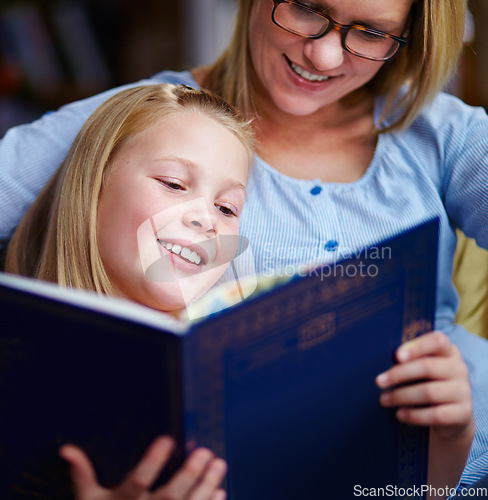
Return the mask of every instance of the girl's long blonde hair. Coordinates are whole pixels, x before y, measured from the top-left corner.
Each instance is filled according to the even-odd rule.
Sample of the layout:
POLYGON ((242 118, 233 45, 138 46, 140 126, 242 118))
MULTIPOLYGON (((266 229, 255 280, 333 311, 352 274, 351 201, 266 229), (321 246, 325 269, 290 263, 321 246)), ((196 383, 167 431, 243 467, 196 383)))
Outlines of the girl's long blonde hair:
MULTIPOLYGON (((374 95, 387 97, 382 119, 395 109, 399 110, 395 121, 388 126, 387 130, 399 129, 410 124, 423 106, 431 101, 443 87, 455 68, 462 50, 465 16, 466 0, 414 0, 411 10, 408 25, 409 32, 407 45, 391 62, 386 62, 368 86, 374 95), (406 86, 406 92, 399 101, 398 97, 402 86, 406 86)), ((249 26, 250 14, 253 2, 263 0, 236 0, 237 6, 236 24, 232 40, 226 50, 210 68, 203 86, 217 92, 227 101, 233 104, 245 113, 254 113, 252 99, 251 64, 249 48, 249 26)))
POLYGON ((253 139, 250 123, 242 118, 239 112, 212 92, 167 84, 158 84, 127 89, 110 98, 93 113, 78 134, 65 160, 25 215, 14 234, 7 250, 6 265, 7 272, 54 282, 60 285, 91 290, 110 295, 116 294, 100 257, 97 241, 97 211, 104 178, 113 160, 126 140, 143 131, 166 116, 183 111, 202 113, 222 124, 236 135, 247 150, 250 163, 253 152, 253 139))

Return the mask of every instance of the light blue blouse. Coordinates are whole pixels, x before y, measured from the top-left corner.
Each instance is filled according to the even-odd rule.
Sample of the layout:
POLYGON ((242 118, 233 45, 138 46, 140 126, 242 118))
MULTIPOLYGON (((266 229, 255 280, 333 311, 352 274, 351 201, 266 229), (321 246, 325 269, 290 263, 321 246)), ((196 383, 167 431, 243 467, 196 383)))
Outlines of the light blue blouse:
MULTIPOLYGON (((331 262, 436 216, 441 221, 437 297, 436 327, 446 332, 461 351, 470 371, 477 431, 469 460, 460 484, 468 485, 488 472, 488 342, 466 332, 453 322, 458 302, 457 293, 452 283, 452 264, 456 241, 454 227, 459 227, 482 247, 488 248, 488 118, 484 110, 467 106, 455 97, 440 93, 431 106, 424 109, 408 130, 380 135, 373 160, 360 180, 346 184, 296 179, 283 175, 259 158, 255 160, 248 186, 248 197, 241 221, 241 234, 251 240, 257 272, 267 273, 309 260, 331 262)), ((26 209, 62 161, 73 139, 85 120, 98 105, 123 87, 119 87, 93 97, 67 105, 31 124, 13 128, 0 141, 0 246, 6 243, 26 209)), ((180 83, 198 87, 190 73, 162 72, 151 78, 124 87, 159 82, 180 83)), ((375 111, 377 118, 381 112, 382 101, 377 99, 375 111)))

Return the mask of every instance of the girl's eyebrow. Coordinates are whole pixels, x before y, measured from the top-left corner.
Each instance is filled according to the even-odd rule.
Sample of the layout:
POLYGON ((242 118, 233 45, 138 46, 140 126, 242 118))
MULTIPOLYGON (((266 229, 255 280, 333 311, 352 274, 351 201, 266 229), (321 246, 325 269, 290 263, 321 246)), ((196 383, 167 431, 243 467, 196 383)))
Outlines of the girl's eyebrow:
MULTIPOLYGON (((167 157, 158 158, 154 161, 158 162, 165 163, 171 162, 169 163, 176 163, 190 169, 194 169, 198 171, 202 168, 196 163, 188 159, 176 156, 169 156, 167 157)), ((246 186, 239 181, 236 180, 229 183, 225 188, 226 190, 236 188, 242 189, 246 192, 246 186)))
POLYGON ((233 181, 229 186, 228 188, 237 188, 241 189, 246 190, 246 186, 241 183, 242 182, 237 181, 233 181))
POLYGON ((199 169, 199 165, 196 163, 186 158, 184 158, 176 156, 166 156, 168 157, 163 157, 155 159, 156 164, 157 163, 175 163, 191 169, 199 169))

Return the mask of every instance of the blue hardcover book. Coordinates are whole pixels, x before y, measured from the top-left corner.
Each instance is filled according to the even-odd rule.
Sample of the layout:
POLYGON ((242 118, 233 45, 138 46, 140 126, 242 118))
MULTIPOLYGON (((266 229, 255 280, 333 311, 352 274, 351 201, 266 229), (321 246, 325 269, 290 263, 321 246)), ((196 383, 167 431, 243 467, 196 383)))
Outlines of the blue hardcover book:
MULTIPOLYGON (((172 466, 176 467, 193 446, 206 446, 227 460, 229 467, 226 483, 229 500, 297 500, 348 499, 381 488, 399 498, 410 488, 426 484, 427 430, 399 424, 392 411, 379 406, 375 376, 392 365, 394 352, 401 342, 432 330, 435 304, 438 221, 434 220, 379 243, 336 265, 311 269, 233 307, 196 322, 180 323, 141 306, 8 275, 0 275, 0 498, 67 499, 72 494, 66 465, 58 456, 58 446, 69 441, 83 447, 93 461, 101 482, 108 486, 117 484, 135 464, 154 437, 171 433, 180 444, 172 466)), ((158 480, 163 482, 171 469, 158 480)))

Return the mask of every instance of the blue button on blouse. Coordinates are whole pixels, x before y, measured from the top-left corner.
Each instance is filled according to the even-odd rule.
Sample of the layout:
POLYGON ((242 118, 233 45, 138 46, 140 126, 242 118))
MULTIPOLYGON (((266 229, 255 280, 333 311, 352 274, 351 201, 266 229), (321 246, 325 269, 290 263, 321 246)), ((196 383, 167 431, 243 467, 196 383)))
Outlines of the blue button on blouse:
POLYGON ((334 240, 330 240, 328 241, 327 241, 324 248, 326 248, 324 249, 330 252, 335 251, 336 251, 338 247, 338 242, 334 240))

